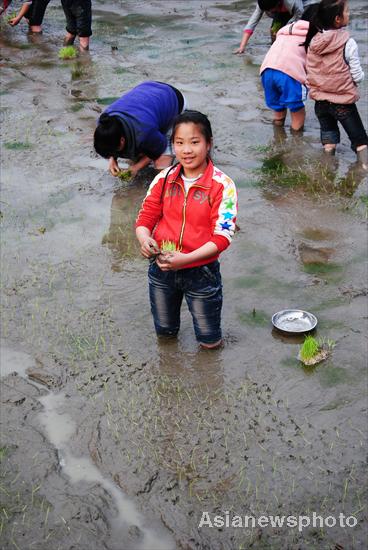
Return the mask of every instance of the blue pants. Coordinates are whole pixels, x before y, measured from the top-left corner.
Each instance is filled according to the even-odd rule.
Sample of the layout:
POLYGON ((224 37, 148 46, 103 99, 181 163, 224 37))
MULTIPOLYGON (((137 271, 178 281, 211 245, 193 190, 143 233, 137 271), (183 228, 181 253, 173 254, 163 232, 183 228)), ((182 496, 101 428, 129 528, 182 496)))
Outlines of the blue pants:
POLYGON ((303 108, 307 93, 305 86, 295 79, 283 72, 275 69, 267 68, 262 73, 261 78, 265 94, 266 103, 269 108, 275 111, 283 111, 284 109, 288 109, 292 112, 296 112, 303 108))
POLYGON ((189 309, 192 316, 195 334, 198 341, 205 344, 217 343, 222 337, 221 328, 222 291, 221 277, 218 260, 207 265, 173 271, 162 271, 154 261, 150 266, 148 274, 149 278, 149 292, 151 307, 156 333, 162 336, 176 336, 180 327, 180 310, 183 297, 184 295, 189 309))

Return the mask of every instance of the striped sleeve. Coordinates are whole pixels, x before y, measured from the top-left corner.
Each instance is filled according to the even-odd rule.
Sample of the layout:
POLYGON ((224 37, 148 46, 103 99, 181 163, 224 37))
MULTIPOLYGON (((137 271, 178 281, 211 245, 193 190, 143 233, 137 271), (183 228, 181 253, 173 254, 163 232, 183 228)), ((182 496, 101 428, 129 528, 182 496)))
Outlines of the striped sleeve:
POLYGON ((214 171, 214 179, 220 184, 219 189, 212 207, 212 213, 213 235, 210 240, 215 244, 220 252, 226 249, 230 244, 235 231, 237 211, 237 192, 234 182, 227 176, 219 170, 215 168, 214 171))

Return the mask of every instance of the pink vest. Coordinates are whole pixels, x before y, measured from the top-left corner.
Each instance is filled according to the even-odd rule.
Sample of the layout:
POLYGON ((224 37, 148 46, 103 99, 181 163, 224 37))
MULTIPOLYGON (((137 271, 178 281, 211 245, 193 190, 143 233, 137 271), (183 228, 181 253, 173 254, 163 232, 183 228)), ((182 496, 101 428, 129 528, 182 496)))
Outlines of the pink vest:
POLYGON ((310 90, 310 97, 315 100, 326 100, 332 103, 343 104, 350 104, 354 103, 359 99, 359 95, 357 87, 352 78, 349 67, 344 58, 344 51, 345 45, 349 38, 349 33, 343 29, 325 31, 314 36, 309 47, 307 57, 307 85, 310 90))
POLYGON ((259 72, 261 73, 268 68, 279 70, 295 79, 305 85, 306 75, 306 54, 304 46, 300 45, 304 42, 309 26, 309 22, 301 20, 299 20, 294 23, 287 25, 279 30, 276 36, 276 40, 268 51, 264 59, 259 72))

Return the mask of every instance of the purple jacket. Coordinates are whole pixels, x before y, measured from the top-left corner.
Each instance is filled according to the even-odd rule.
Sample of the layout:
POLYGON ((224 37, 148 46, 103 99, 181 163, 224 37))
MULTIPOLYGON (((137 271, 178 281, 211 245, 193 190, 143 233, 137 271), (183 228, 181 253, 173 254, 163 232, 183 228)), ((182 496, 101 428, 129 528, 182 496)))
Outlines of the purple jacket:
POLYGON ((104 114, 117 116, 124 127, 124 132, 126 140, 126 146, 119 156, 130 159, 136 159, 141 153, 154 160, 160 157, 167 147, 167 140, 166 133, 171 127, 175 118, 181 110, 183 103, 182 94, 173 87, 167 84, 153 81, 146 81, 135 87, 109 106, 104 112, 104 114))

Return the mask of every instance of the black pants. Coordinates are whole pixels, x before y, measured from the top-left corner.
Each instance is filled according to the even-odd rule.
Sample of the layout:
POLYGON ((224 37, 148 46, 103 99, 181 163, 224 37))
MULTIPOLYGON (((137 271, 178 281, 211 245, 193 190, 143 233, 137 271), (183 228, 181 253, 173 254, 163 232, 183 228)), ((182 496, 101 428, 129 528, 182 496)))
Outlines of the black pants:
POLYGON ((29 25, 34 26, 39 26, 42 24, 45 12, 48 4, 49 4, 50 0, 34 0, 30 8, 25 17, 28 21, 29 25))
POLYGON ((321 130, 321 141, 323 145, 328 144, 336 144, 340 143, 340 132, 338 126, 338 122, 340 122, 347 134, 351 142, 351 148, 356 151, 357 146, 368 144, 368 137, 355 103, 353 104, 337 104, 326 101, 315 101, 315 112, 320 124, 321 130))
POLYGON ((71 35, 82 37, 88 37, 92 35, 91 22, 92 24, 91 4, 91 0, 61 0, 66 19, 66 29, 71 35))

